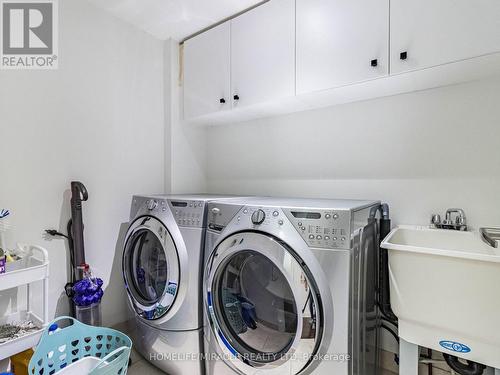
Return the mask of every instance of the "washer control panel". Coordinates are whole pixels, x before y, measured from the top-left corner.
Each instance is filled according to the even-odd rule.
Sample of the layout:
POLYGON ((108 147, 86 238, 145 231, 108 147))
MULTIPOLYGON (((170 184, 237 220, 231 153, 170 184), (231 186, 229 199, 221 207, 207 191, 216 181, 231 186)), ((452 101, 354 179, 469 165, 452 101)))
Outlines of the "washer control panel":
POLYGON ((179 226, 188 227, 203 227, 204 208, 205 202, 201 201, 189 200, 169 200, 168 203, 170 207, 172 213, 176 221, 179 226))
POLYGON ((306 242, 312 247, 343 249, 351 249, 350 231, 351 219, 351 211, 321 210, 288 209, 284 211, 295 228, 306 242))
MULTIPOLYGON (((307 244, 311 247, 333 249, 344 249, 349 250, 351 247, 350 227, 351 229, 351 211, 347 210, 325 210, 301 209, 266 207, 257 207, 247 206, 240 209, 234 217, 234 223, 243 227, 247 225, 256 230, 270 228, 280 228, 286 225, 291 225, 296 229, 307 244)), ((209 219, 209 229, 216 229, 216 224, 209 219)), ((225 225, 220 228, 221 231, 225 225)))

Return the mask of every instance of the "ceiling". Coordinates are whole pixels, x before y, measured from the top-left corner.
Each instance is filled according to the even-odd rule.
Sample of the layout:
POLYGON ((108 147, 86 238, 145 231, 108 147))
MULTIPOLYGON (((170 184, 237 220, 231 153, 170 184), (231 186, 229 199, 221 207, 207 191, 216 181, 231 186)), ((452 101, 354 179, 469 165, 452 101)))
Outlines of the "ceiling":
POLYGON ((134 25, 158 38, 163 39, 173 38, 177 40, 181 40, 203 29, 255 5, 262 2, 262 0, 88 0, 97 6, 134 25))

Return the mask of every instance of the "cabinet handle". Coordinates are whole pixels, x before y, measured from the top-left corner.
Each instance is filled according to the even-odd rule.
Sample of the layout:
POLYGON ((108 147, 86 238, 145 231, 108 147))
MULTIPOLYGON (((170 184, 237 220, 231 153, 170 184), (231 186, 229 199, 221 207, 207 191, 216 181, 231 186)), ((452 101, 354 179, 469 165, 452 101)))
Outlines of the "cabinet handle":
POLYGON ((371 66, 373 67, 377 67, 378 65, 378 61, 377 59, 373 59, 372 61, 371 59, 371 66))
POLYGON ((403 51, 405 52, 401 52, 400 55, 400 59, 402 60, 406 60, 408 58, 408 54, 407 51, 403 51))
POLYGON ((227 101, 223 98, 222 98, 219 100, 220 104, 225 104, 226 102, 227 101))
POLYGON ((237 101, 240 99, 239 94, 238 96, 237 94, 233 96, 233 98, 236 102, 237 101))

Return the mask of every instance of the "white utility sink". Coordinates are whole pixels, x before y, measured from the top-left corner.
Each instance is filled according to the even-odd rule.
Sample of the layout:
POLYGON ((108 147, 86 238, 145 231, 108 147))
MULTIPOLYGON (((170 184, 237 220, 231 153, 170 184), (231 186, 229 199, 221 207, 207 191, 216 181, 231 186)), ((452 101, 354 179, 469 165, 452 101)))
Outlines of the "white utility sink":
POLYGON ((381 247, 387 249, 389 254, 389 270, 392 308, 399 320, 399 336, 408 342, 447 353, 496 368, 500 368, 500 249, 492 247, 483 241, 479 232, 465 232, 417 227, 400 227, 393 230, 383 241, 381 247))

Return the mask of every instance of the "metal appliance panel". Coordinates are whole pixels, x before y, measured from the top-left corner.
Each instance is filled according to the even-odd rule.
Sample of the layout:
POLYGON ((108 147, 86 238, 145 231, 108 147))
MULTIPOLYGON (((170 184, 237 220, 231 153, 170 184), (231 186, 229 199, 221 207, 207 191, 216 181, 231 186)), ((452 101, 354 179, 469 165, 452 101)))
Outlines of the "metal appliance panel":
MULTIPOLYGON (((216 230, 210 228, 210 215, 208 219, 205 258, 209 256, 211 252, 221 241, 232 233, 248 230, 272 234, 291 246, 302 258, 304 264, 310 267, 320 290, 320 297, 325 308, 324 332, 318 354, 330 356, 330 360, 316 361, 300 373, 306 374, 325 375, 335 372, 341 375, 358 375, 373 374, 375 369, 370 361, 376 351, 369 347, 377 341, 376 330, 371 329, 378 324, 378 311, 372 297, 376 270, 370 274, 363 274, 365 267, 373 269, 373 262, 376 256, 376 247, 365 238, 376 238, 376 224, 369 221, 369 211, 381 203, 377 201, 353 201, 258 198, 252 198, 246 200, 231 202, 229 206, 233 205, 229 213, 225 213, 225 207, 217 202, 210 203, 215 207, 220 207, 224 220, 219 220, 216 230), (324 239, 325 229, 344 229, 346 240, 336 242, 324 239), (292 212, 319 213, 311 216, 292 215, 292 212), (322 238, 308 238, 310 234, 319 235, 323 230, 322 238), (264 217, 258 225, 252 221, 252 216, 257 217, 259 221, 264 217), (362 309, 361 315, 353 311, 353 307, 362 309), (354 360, 346 360, 346 355, 355 355, 354 360), (263 210, 264 214, 253 215, 259 210, 263 210), (335 212, 340 215, 335 219, 331 218, 335 212), (371 314, 369 323, 365 318, 371 314), (359 335, 367 333, 363 338, 359 335), (299 229, 299 219, 302 224, 299 229), (367 347, 371 353, 366 353, 367 347)), ((222 351, 212 330, 205 327, 206 339, 205 346, 208 355, 221 355, 222 351)), ((223 360, 207 363, 207 374, 235 373, 223 360)), ((243 372, 247 374, 290 375, 289 369, 281 368, 253 370, 249 368, 243 372)))
POLYGON ((205 373, 203 358, 199 354, 203 345, 202 329, 186 331, 166 331, 151 327, 147 325, 140 319, 136 319, 134 326, 129 334, 133 341, 135 349, 147 360, 161 370, 169 374, 175 374, 180 375, 184 374, 197 375, 201 375, 205 373))

